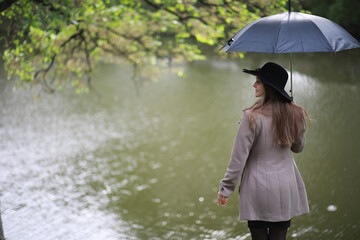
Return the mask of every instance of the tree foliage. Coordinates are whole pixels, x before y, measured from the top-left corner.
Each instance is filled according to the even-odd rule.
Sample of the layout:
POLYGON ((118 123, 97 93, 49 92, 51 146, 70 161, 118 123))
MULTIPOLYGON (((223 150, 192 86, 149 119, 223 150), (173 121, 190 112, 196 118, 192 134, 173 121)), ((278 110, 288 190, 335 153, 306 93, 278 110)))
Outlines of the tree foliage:
POLYGON ((9 79, 16 79, 16 85, 25 87, 40 84, 49 91, 62 88, 66 82, 70 82, 79 93, 88 91, 94 70, 99 62, 121 63, 125 62, 133 67, 133 79, 139 82, 144 81, 155 80, 161 71, 170 69, 182 76, 181 68, 176 68, 178 62, 206 59, 200 46, 208 45, 218 49, 224 42, 244 25, 262 16, 286 11, 286 1, 273 1, 255 0, 241 1, 219 0, 21 0, 15 1, 2 1, 10 3, 1 11, 1 22, 5 32, 2 38, 6 45, 6 49, 3 54, 9 79))

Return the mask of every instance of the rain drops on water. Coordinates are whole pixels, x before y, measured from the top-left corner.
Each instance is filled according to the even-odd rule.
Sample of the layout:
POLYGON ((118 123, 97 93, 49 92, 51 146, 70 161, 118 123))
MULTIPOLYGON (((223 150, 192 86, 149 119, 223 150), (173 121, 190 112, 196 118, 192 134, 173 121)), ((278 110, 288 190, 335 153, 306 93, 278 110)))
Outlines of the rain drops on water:
POLYGON ((337 206, 335 205, 330 205, 327 207, 327 211, 333 212, 337 210, 337 206))

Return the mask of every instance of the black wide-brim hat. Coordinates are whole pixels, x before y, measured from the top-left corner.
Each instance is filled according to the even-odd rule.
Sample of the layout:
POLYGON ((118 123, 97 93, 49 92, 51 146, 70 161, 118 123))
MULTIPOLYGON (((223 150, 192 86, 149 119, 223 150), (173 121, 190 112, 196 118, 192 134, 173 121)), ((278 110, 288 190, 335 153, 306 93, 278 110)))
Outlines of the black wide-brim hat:
POLYGON ((286 70, 281 66, 277 64, 272 62, 269 62, 265 64, 260 68, 253 70, 251 70, 243 69, 243 72, 256 76, 260 79, 262 83, 268 85, 276 90, 288 100, 293 102, 293 98, 289 96, 287 92, 284 89, 288 79, 288 74, 286 70))

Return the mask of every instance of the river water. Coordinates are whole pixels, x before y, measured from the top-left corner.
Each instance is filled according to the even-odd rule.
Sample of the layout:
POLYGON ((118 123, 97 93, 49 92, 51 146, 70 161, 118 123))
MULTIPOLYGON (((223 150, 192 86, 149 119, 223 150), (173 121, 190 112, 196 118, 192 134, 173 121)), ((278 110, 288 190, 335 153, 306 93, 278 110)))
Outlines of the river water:
MULTIPOLYGON (((0 162, 1 210, 5 237, 9 240, 91 239, 95 240, 130 239, 230 239, 245 240, 251 238, 245 222, 238 222, 238 195, 233 193, 226 207, 217 207, 216 200, 219 181, 225 173, 242 110, 254 102, 253 77, 242 73, 242 68, 256 68, 268 61, 276 61, 288 68, 289 55, 248 54, 242 60, 223 60, 215 58, 183 65, 186 78, 180 78, 171 74, 161 75, 159 82, 146 84, 137 89, 131 80, 131 69, 126 66, 119 68, 109 65, 101 66, 93 82, 94 90, 88 94, 77 96, 71 88, 48 95, 35 86, 32 90, 14 89, 12 82, 5 81, 2 74, 0 85, 0 162)), ((287 239, 327 240, 332 239, 358 239, 360 235, 360 211, 358 205, 360 197, 359 179, 360 165, 360 80, 360 50, 336 53, 293 54, 294 99, 307 110, 313 121, 307 133, 307 145, 303 153, 294 155, 307 189, 311 213, 293 219, 287 239)))

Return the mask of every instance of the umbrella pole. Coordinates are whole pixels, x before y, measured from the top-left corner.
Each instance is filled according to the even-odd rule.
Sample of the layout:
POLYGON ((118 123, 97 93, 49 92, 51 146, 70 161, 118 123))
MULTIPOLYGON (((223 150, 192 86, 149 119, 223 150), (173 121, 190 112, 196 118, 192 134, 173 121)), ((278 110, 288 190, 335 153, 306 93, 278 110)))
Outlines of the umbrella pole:
POLYGON ((288 10, 290 14, 291 11, 291 0, 289 0, 288 3, 288 10))
MULTIPOLYGON (((292 53, 290 53, 290 92, 292 98, 293 96, 292 81, 292 53)), ((289 16, 291 12, 291 0, 289 0, 288 2, 288 6, 289 16)))
POLYGON ((291 97, 293 97, 293 88, 292 85, 293 87, 292 80, 292 53, 290 53, 290 89, 291 97))

